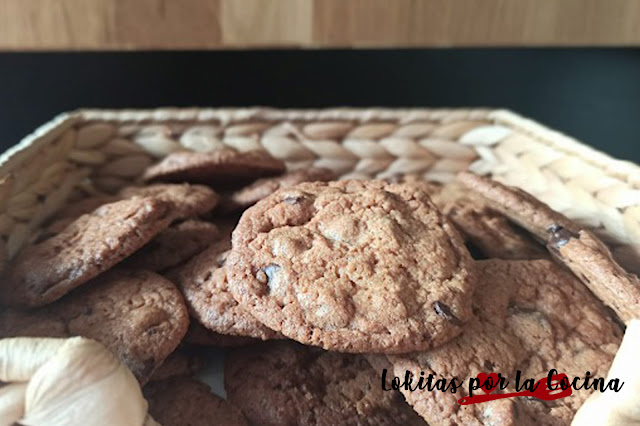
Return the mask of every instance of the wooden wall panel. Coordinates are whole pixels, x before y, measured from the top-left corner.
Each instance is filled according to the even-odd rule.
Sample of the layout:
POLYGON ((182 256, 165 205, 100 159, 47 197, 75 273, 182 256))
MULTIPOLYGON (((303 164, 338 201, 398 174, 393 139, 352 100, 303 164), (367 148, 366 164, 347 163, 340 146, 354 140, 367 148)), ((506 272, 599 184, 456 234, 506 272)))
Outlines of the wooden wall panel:
POLYGON ((186 49, 288 47, 362 47, 531 46, 640 45, 640 0, 266 0, 0 0, 0 50, 130 49, 186 49))

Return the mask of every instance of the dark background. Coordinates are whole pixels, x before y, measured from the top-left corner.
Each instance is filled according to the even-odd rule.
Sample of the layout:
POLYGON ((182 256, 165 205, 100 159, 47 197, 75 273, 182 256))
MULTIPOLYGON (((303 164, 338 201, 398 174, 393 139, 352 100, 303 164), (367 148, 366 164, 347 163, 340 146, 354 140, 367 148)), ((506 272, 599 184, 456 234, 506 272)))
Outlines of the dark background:
POLYGON ((508 108, 575 137, 616 157, 640 163, 640 49, 437 49, 439 50, 311 51, 134 52, 126 53, 0 53, 0 147, 4 150, 40 125, 61 112, 83 107, 106 108, 177 106, 251 106, 260 105, 280 107, 379 106, 451 107, 482 106, 508 108))

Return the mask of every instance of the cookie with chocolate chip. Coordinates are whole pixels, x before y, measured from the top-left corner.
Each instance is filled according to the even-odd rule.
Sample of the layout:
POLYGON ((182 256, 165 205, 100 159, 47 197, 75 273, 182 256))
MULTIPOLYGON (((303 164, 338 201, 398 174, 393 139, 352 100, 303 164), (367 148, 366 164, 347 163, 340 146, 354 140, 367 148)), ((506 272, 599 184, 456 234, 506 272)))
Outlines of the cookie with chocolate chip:
POLYGON ((469 424, 504 424, 509 425, 534 424, 567 425, 583 401, 590 395, 590 391, 574 391, 573 396, 548 403, 534 398, 520 398, 507 401, 495 401, 461 407, 457 400, 468 395, 468 381, 481 373, 499 373, 511 383, 504 392, 512 392, 517 370, 521 370, 521 378, 545 379, 552 367, 571 378, 584 376, 588 370, 592 376, 605 377, 621 340, 622 330, 605 308, 574 276, 549 260, 514 261, 486 260, 478 262, 479 285, 474 304, 476 319, 470 322, 461 336, 435 349, 412 354, 388 356, 395 375, 404 378, 407 371, 413 372, 416 382, 423 371, 425 377, 432 373, 439 378, 457 378, 465 385, 455 393, 432 392, 427 389, 411 391, 401 388, 407 400, 428 423, 434 425, 469 424))
POLYGON ((143 389, 144 395, 149 403, 149 413, 155 420, 164 426, 208 426, 213 424, 223 426, 248 426, 248 422, 238 408, 211 392, 207 385, 191 378, 181 377, 151 383, 143 389))
POLYGON ((221 207, 224 212, 231 212, 244 209, 254 204, 279 189, 290 187, 303 182, 328 181, 336 178, 335 173, 328 169, 322 168, 311 168, 298 170, 286 173, 280 176, 260 179, 248 186, 240 189, 232 193, 224 202, 221 207))
POLYGON ((59 337, 82 336, 99 341, 116 354, 131 370, 141 382, 145 382, 153 372, 176 348, 186 333, 189 321, 186 306, 177 288, 163 277, 151 272, 114 269, 93 280, 60 300, 41 309, 24 311, 12 309, 0 310, 0 337, 59 337))
POLYGON ((640 280, 636 275, 626 272, 613 258, 608 248, 593 234, 559 213, 554 211, 548 206, 520 189, 503 185, 488 178, 462 172, 457 178, 463 184, 492 203, 492 207, 502 212, 523 228, 528 230, 547 245, 549 251, 575 273, 594 294, 615 311, 624 322, 634 318, 640 318, 640 280))
POLYGON ((405 403, 396 391, 383 391, 381 385, 381 373, 373 368, 364 356, 323 351, 318 348, 303 346, 291 341, 274 341, 235 350, 226 358, 224 378, 228 401, 240 408, 251 424, 268 425, 425 425, 424 421, 405 403))
POLYGON ((110 268, 142 247, 170 224, 174 218, 170 203, 154 198, 136 198, 103 205, 91 213, 82 216, 69 225, 60 233, 42 242, 26 248, 13 260, 11 269, 0 285, 0 300, 5 304, 35 307, 51 303, 87 281, 110 268))
POLYGON ((226 226, 228 233, 221 235, 219 239, 184 265, 169 272, 167 277, 179 287, 183 294, 192 316, 201 324, 211 331, 225 335, 251 337, 265 340, 279 337, 279 334, 262 323, 254 317, 234 299, 229 290, 225 265, 228 253, 231 246, 231 230, 226 226))
POLYGON ((224 149, 206 153, 192 152, 175 152, 168 155, 158 163, 149 167, 143 174, 143 179, 148 182, 168 182, 179 183, 183 182, 200 183, 212 185, 221 184, 239 184, 262 177, 282 174, 285 170, 285 164, 281 161, 274 158, 264 151, 257 150, 245 152, 240 152, 230 149, 224 149))
POLYGON ((381 181, 341 181, 305 183, 275 192, 245 212, 233 234, 233 247, 226 264, 229 288, 238 302, 262 323, 294 340, 336 351, 355 352, 401 353, 435 347, 455 337, 470 318, 474 264, 459 234, 433 204, 418 184, 391 184, 381 181))

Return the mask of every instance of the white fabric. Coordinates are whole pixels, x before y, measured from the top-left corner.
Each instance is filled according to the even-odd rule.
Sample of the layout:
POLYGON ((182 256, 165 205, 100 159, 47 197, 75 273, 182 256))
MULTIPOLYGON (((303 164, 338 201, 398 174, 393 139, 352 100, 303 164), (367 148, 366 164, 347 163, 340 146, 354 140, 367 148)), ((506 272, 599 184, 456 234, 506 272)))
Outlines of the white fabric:
POLYGON ((158 425, 147 414, 148 405, 134 376, 115 356, 99 343, 85 338, 75 337, 67 339, 37 338, 13 338, 0 340, 0 381, 8 383, 0 388, 0 426, 9 426, 17 422, 26 426, 99 426, 114 425, 129 426, 158 425))
POLYGON ((617 378, 624 384, 618 393, 608 389, 604 392, 596 391, 581 407, 574 418, 571 426, 589 426, 593 425, 610 426, 616 425, 625 426, 640 425, 640 368, 638 364, 638 357, 640 353, 640 320, 636 319, 629 322, 621 345, 612 364, 606 380, 617 378))

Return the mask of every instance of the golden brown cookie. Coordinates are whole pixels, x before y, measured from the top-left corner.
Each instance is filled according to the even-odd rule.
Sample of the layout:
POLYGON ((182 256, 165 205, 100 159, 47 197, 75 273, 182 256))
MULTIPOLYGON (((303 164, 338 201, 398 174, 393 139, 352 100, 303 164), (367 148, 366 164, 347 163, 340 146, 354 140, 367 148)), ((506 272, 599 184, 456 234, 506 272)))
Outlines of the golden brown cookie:
POLYGON ((343 352, 360 352, 401 353, 435 347, 455 337, 470 318, 474 263, 458 233, 433 204, 418 184, 391 184, 381 181, 341 181, 325 183, 305 183, 278 191, 246 210, 233 234, 233 247, 226 264, 229 288, 235 298, 260 321, 288 337, 301 342, 343 352))
POLYGON ((396 391, 382 391, 380 373, 373 369, 364 356, 323 351, 318 348, 303 346, 291 341, 274 341, 235 350, 227 357, 225 368, 225 388, 228 400, 241 409, 251 424, 270 425, 425 425, 424 421, 405 403, 396 391))
POLYGON ((214 224, 198 220, 188 220, 173 225, 161 232, 144 247, 124 261, 125 267, 161 272, 185 262, 208 247, 211 243, 219 238, 219 230, 214 224))
POLYGON ((262 177, 280 174, 285 171, 285 164, 281 161, 274 158, 264 151, 258 151, 238 152, 231 149, 224 149, 208 153, 188 152, 175 152, 170 154, 158 163, 149 167, 142 176, 145 181, 155 181, 179 183, 183 182, 213 184, 225 183, 230 184, 237 184, 262 177))
POLYGON ((55 301, 70 291, 110 268, 142 247, 172 222, 171 204, 154 198, 138 198, 120 201, 102 206, 91 213, 82 216, 68 226, 59 234, 40 243, 26 248, 12 262, 11 268, 0 287, 0 299, 5 305, 40 306, 55 301))
POLYGON ((202 185, 178 184, 152 184, 154 185, 125 187, 119 192, 119 196, 124 198, 141 197, 154 197, 174 204, 173 212, 175 219, 181 220, 203 216, 212 211, 218 203, 219 199, 219 195, 211 189, 202 185))
POLYGON ((547 425, 568 424, 581 403, 590 395, 591 391, 578 390, 570 397, 547 403, 533 398, 523 398, 465 406, 462 410, 457 401, 468 394, 468 380, 480 373, 499 373, 507 378, 513 387, 517 370, 521 370, 523 377, 537 380, 546 377, 552 368, 571 377, 583 377, 588 370, 592 376, 604 377, 621 341, 622 331, 603 305, 572 275, 548 260, 517 261, 487 260, 478 262, 479 284, 474 309, 477 319, 469 323, 463 334, 454 340, 433 350, 414 354, 389 356, 395 375, 403 378, 408 370, 419 378, 421 372, 447 378, 455 377, 464 382, 464 387, 455 394, 424 390, 409 391, 401 389, 407 400, 428 423, 434 425, 475 424, 504 424, 519 425, 536 418, 538 423, 547 425))
POLYGON ((38 310, 22 311, 7 309, 0 311, 0 337, 28 336, 33 337, 67 337, 79 335, 99 341, 120 357, 141 382, 145 382, 153 372, 176 348, 186 333, 188 325, 188 313, 182 297, 176 287, 164 278, 152 272, 121 270, 114 269, 93 280, 85 286, 71 293, 59 301, 38 310))
POLYGON ((524 191, 503 185, 490 179, 463 172, 457 177, 463 184, 492 202, 494 208, 501 211, 522 227, 528 230, 546 243, 550 252, 574 272, 594 294, 615 311, 624 323, 634 318, 640 318, 640 281, 637 276, 626 272, 613 259, 609 250, 595 235, 586 230, 582 230, 578 225, 524 191))
POLYGON ((250 337, 266 340, 278 337, 278 333, 269 328, 253 317, 248 311, 238 304, 229 291, 226 270, 224 266, 231 243, 229 234, 221 236, 220 240, 182 266, 169 272, 168 276, 178 287, 182 291, 191 314, 200 323, 210 330, 220 334, 250 337))
POLYGON ((222 204, 221 209, 223 213, 231 212, 244 209, 256 203, 279 189, 290 187, 303 182, 328 181, 335 179, 336 176, 334 172, 325 168, 310 168, 289 172, 280 176, 260 179, 248 186, 240 189, 232 193, 222 204))
POLYGON ((211 392, 207 385, 191 378, 182 377, 150 383, 143 389, 144 395, 149 403, 149 413, 155 420, 164 426, 207 426, 211 425, 230 426, 248 426, 246 419, 236 407, 211 392))

